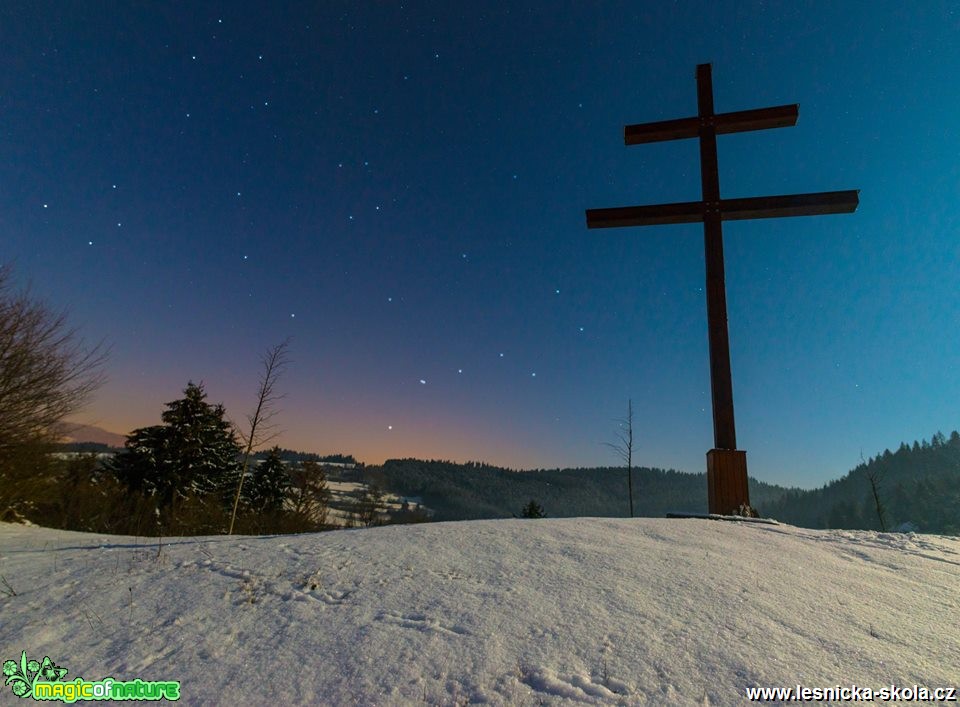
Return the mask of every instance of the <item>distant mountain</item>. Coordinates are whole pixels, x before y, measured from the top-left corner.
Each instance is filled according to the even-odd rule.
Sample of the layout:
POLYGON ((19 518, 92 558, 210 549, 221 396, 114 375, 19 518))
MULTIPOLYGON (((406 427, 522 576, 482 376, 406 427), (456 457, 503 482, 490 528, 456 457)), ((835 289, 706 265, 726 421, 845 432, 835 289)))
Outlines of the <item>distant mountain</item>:
POLYGON ((62 442, 68 443, 81 442, 90 442, 103 444, 113 447, 123 447, 126 439, 124 435, 115 433, 96 426, 77 423, 64 422, 59 425, 59 430, 62 442))

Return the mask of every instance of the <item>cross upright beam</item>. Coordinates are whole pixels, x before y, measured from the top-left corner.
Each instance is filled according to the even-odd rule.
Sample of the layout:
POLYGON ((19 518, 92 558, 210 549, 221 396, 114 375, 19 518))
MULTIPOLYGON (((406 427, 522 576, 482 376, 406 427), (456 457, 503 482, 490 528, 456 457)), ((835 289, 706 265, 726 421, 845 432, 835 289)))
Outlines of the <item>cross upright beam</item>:
POLYGON ((715 447, 707 453, 709 507, 711 513, 753 513, 749 503, 745 452, 737 449, 728 335, 722 229, 721 221, 855 212, 859 201, 857 190, 732 199, 722 199, 720 193, 716 137, 721 134, 792 126, 796 124, 799 108, 796 104, 718 114, 714 110, 711 64, 700 64, 696 69, 698 113, 695 117, 625 126, 624 139, 626 145, 697 137, 699 144, 702 195, 700 201, 656 205, 592 209, 586 210, 587 228, 602 228, 702 222, 704 226, 707 306, 714 441, 715 447))

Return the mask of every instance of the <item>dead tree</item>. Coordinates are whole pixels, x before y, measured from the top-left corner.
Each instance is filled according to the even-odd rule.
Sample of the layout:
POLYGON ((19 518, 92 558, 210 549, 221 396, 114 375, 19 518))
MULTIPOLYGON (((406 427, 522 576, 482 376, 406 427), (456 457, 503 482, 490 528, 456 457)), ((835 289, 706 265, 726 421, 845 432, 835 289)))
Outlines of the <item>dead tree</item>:
POLYGON ((276 413, 275 404, 282 396, 276 393, 275 386, 280 375, 288 362, 286 355, 289 343, 289 339, 267 351, 261 359, 263 370, 259 386, 257 405, 254 412, 248 416, 249 432, 239 432, 245 445, 245 449, 227 535, 232 535, 244 479, 248 468, 250 456, 255 447, 265 444, 275 438, 279 433, 271 422, 276 413))
POLYGON ((622 459, 627 468, 629 511, 629 516, 634 518, 634 511, 632 491, 632 459, 633 439, 632 420, 633 422, 632 400, 628 400, 628 417, 618 420, 619 428, 616 442, 604 444, 614 450, 617 455, 622 459))

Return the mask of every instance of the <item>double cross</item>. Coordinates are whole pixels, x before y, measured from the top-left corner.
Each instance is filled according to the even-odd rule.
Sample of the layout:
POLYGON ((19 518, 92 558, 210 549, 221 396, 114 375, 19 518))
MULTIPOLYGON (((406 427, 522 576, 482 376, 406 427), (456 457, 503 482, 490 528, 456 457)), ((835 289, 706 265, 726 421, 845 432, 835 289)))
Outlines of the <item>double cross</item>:
POLYGON ((626 126, 624 130, 625 145, 691 138, 699 138, 702 199, 698 201, 655 205, 586 210, 587 227, 602 228, 703 222, 704 226, 710 365, 715 448, 708 453, 708 493, 711 513, 731 513, 740 508, 749 508, 745 453, 737 451, 727 321, 722 231, 722 221, 854 212, 858 205, 858 190, 851 190, 789 195, 726 199, 720 197, 716 136, 722 134, 794 126, 798 117, 798 104, 718 114, 714 112, 711 64, 697 65, 698 116, 687 118, 626 126))

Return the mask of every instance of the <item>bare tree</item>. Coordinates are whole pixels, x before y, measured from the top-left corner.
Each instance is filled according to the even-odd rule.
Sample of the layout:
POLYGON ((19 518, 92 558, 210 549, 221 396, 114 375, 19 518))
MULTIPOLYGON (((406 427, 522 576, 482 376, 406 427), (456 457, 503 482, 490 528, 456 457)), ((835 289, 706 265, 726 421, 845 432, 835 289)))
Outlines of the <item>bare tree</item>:
POLYGON ((616 434, 617 442, 603 444, 614 450, 617 455, 622 459, 627 468, 629 511, 630 518, 634 516, 632 488, 633 415, 632 409, 632 398, 628 403, 628 417, 617 420, 619 429, 616 434))
POLYGON ((881 502, 879 493, 880 491, 880 476, 879 472, 875 467, 873 468, 864 461, 862 450, 861 449, 860 459, 862 464, 864 465, 866 477, 870 485, 876 511, 882 532, 886 532, 886 524, 885 509, 881 502))
POLYGON ((254 412, 248 416, 249 432, 240 431, 239 434, 245 447, 243 459, 228 530, 228 535, 232 535, 244 480, 249 464, 250 456, 254 449, 274 439, 280 433, 271 421, 276 414, 275 404, 282 396, 275 392, 276 382, 288 362, 287 351, 290 342, 289 338, 268 350, 261 359, 262 373, 259 383, 257 404, 254 412))
POLYGON ((14 486, 13 477, 22 476, 14 460, 57 438, 57 425, 67 416, 80 410, 88 401, 91 394, 106 381, 102 369, 108 354, 102 343, 90 348, 86 346, 75 329, 68 326, 65 313, 53 311, 41 302, 31 299, 26 292, 14 292, 10 281, 12 272, 8 265, 0 268, 0 477, 5 477, 3 505, 9 505, 14 486))
POLYGON ((292 513, 306 523, 323 529, 327 525, 329 506, 331 495, 325 473, 321 465, 314 461, 303 461, 290 472, 291 485, 288 491, 288 498, 292 513))

